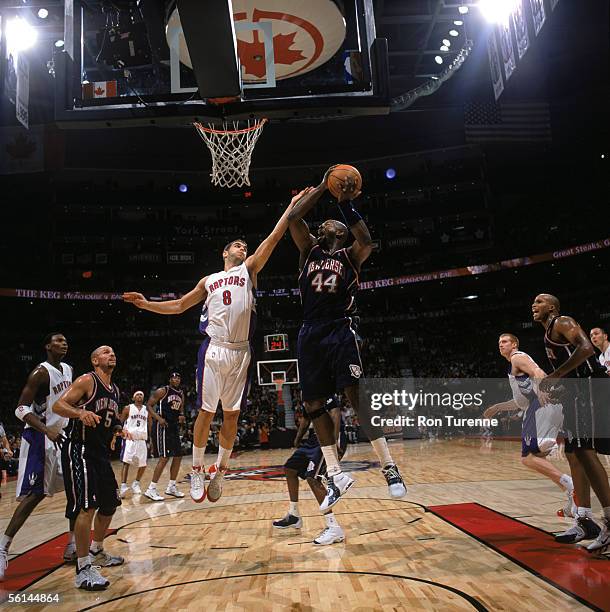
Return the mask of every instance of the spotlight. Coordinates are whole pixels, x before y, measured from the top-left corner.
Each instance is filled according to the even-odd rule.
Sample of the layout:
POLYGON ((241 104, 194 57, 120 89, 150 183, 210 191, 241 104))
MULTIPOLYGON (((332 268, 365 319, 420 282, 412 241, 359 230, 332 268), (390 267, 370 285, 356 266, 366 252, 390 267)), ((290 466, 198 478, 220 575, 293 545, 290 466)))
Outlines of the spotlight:
POLYGON ((443 45, 440 47, 440 51, 447 52, 449 51, 449 47, 447 45, 443 45))
POLYGON ((49 13, 49 11, 45 8, 40 8, 37 14, 40 19, 45 19, 48 17, 49 13))
POLYGON ((461 20, 455 20, 453 21, 454 25, 458 26, 462 26, 464 22, 461 20))
POLYGON ((512 11, 514 10, 519 0, 480 0, 478 6, 481 13, 486 20, 491 23, 502 23, 507 20, 512 11))
POLYGON ((393 168, 388 168, 385 173, 386 178, 390 180, 394 179, 396 176, 396 170, 393 168))
POLYGON ((453 37, 457 37, 459 34, 459 32, 457 30, 453 29, 449 31, 449 35, 453 37))
POLYGON ((467 295, 469 296, 465 296, 461 299, 467 300, 471 300, 479 298, 478 297, 478 295, 467 295))
POLYGON ((434 59, 437 64, 443 64, 443 58, 441 56, 437 55, 434 59))
POLYGON ((458 9, 459 13, 463 15, 468 13, 469 11, 469 7, 467 6, 459 6, 458 9))
POLYGON ((25 21, 18 17, 6 23, 6 33, 7 49, 9 53, 14 53, 25 50, 34 45, 37 39, 37 31, 25 21))
POLYGON ((64 46, 64 40, 60 39, 56 41, 55 41, 54 45, 56 46, 54 47, 60 48, 64 46))
POLYGON ((601 159, 605 159, 605 154, 601 154, 601 159))
POLYGON ((182 193, 186 193, 188 190, 188 185, 184 184, 180 184, 178 187, 178 190, 182 193))
POLYGON ((448 47, 451 46, 451 41, 448 39, 442 39, 443 45, 444 45, 448 47))

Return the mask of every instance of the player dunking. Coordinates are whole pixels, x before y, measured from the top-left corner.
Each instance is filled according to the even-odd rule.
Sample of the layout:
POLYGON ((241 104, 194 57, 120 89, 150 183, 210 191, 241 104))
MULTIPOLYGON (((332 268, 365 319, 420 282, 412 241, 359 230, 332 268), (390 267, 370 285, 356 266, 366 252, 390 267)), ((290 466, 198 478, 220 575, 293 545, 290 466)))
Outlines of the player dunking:
MULTIPOLYGON (((50 333, 44 340, 44 345, 47 355, 47 360, 36 367, 30 374, 18 400, 19 405, 15 412, 16 416, 25 423, 20 451, 18 478, 16 492, 19 503, 0 541, 0 581, 3 577, 8 566, 8 551, 13 538, 36 507, 44 498, 64 489, 61 467, 61 455, 59 446, 63 440, 63 429, 68 421, 53 412, 53 407, 57 400, 72 384, 72 367, 62 362, 68 350, 67 340, 62 333, 50 333)), ((64 553, 64 560, 75 561, 74 521, 70 519, 69 541, 64 553)))
POLYGON ((103 550, 103 540, 117 507, 121 505, 118 487, 110 461, 110 449, 117 435, 130 439, 130 434, 122 429, 122 425, 118 418, 120 396, 118 388, 110 379, 116 366, 116 357, 111 346, 100 346, 90 355, 94 370, 79 377, 70 388, 53 406, 54 413, 70 419, 66 432, 67 440, 62 447, 62 464, 67 501, 66 518, 75 519, 75 534, 77 558, 75 586, 87 590, 103 590, 111 584, 99 573, 97 566, 108 567, 124 564, 124 558, 113 556, 103 550), (94 537, 90 547, 91 527, 95 514, 94 537))
POLYGON ((223 481, 235 440, 239 413, 247 398, 252 361, 251 342, 255 325, 255 291, 258 274, 263 268, 288 227, 288 214, 295 202, 308 192, 310 187, 295 196, 273 230, 252 255, 248 256, 247 244, 242 240, 232 240, 223 249, 224 270, 200 279, 194 289, 179 299, 162 302, 148 302, 141 293, 128 292, 122 297, 139 308, 166 315, 179 314, 204 301, 199 326, 203 339, 198 356, 197 379, 199 412, 193 428, 193 464, 190 492, 193 501, 201 502, 206 498, 204 456, 211 422, 217 409, 219 400, 222 402, 223 416, 217 461, 210 468, 210 482, 207 493, 208 499, 214 502, 221 497, 223 481))
POLYGON ((305 408, 314 425, 327 466, 328 473, 327 494, 319 507, 323 511, 333 506, 355 481, 341 470, 337 454, 337 441, 332 420, 324 408, 326 399, 337 391, 344 391, 368 436, 380 461, 392 497, 400 498, 406 495, 406 488, 396 465, 391 456, 381 428, 372 426, 359 401, 359 380, 363 373, 357 338, 351 323, 361 264, 371 255, 372 241, 367 226, 350 201, 359 195, 352 179, 346 179, 339 202, 339 209, 346 223, 328 219, 319 227, 317 239, 312 235, 303 217, 311 210, 327 188, 328 170, 320 185, 310 192, 294 206, 289 215, 291 235, 300 252, 299 281, 304 321, 298 337, 298 356, 302 392, 305 408), (354 237, 353 245, 344 248, 349 229, 354 237))
POLYGON ((124 497, 129 489, 127 482, 130 464, 138 467, 136 477, 131 487, 134 494, 142 494, 140 483, 147 464, 148 451, 147 447, 149 415, 147 407, 144 403, 144 392, 137 391, 132 395, 133 403, 124 407, 121 417, 124 429, 130 432, 132 439, 124 441, 121 453, 122 467, 120 497, 124 497))
POLYGON ((607 474, 596 453, 610 454, 610 436, 609 423, 610 394, 608 390, 610 381, 605 369, 595 357, 595 351, 587 335, 572 317, 560 315, 560 302, 554 295, 539 294, 532 305, 533 319, 545 327, 544 342, 548 358, 554 371, 540 382, 539 388, 542 392, 561 395, 561 400, 564 410, 565 451, 570 467, 578 502, 577 515, 574 526, 556 537, 556 541, 572 543, 587 539, 596 539, 586 549, 590 551, 602 551, 610 545, 610 487, 607 474), (590 485, 598 497, 603 509, 603 526, 601 530, 593 520, 590 499, 590 485))
POLYGON ((567 503, 561 512, 563 516, 575 516, 576 512, 573 496, 574 485, 570 476, 562 473, 545 458, 555 446, 558 434, 561 430, 563 422, 562 406, 557 403, 542 403, 539 398, 538 383, 546 374, 527 353, 519 350, 519 340, 514 334, 502 333, 498 341, 500 354, 510 363, 508 374, 513 400, 496 404, 485 411, 483 417, 490 418, 502 411, 524 410, 522 425, 522 464, 528 468, 546 476, 567 493, 567 503))
POLYGON ((177 372, 171 372, 169 379, 169 384, 158 389, 152 394, 147 403, 147 407, 152 421, 151 437, 153 446, 153 455, 159 458, 151 482, 144 495, 154 501, 160 501, 165 498, 157 493, 157 483, 170 457, 172 458, 169 483, 165 491, 166 494, 178 498, 184 497, 184 493, 177 489, 176 482, 183 454, 180 441, 178 425, 185 422, 184 409, 184 392, 180 389, 181 375, 177 372), (159 406, 157 411, 153 410, 155 405, 159 406))

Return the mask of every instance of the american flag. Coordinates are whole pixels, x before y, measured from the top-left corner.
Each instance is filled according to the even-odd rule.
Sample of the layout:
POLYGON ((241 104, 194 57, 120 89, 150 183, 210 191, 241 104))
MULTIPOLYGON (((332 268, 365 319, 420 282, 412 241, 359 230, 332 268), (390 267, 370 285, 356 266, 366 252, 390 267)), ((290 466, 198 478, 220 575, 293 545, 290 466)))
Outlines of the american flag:
POLYGON ((465 106, 464 117, 466 142, 471 143, 498 142, 552 142, 552 135, 549 106, 546 102, 503 103, 503 104, 473 102, 465 106))

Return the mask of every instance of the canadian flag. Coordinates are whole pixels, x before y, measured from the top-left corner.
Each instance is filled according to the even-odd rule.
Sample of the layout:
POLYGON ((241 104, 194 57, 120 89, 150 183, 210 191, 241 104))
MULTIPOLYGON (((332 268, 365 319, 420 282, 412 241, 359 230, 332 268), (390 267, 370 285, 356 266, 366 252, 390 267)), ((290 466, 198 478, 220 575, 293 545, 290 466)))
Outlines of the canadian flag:
POLYGON ((117 83, 116 79, 111 81, 96 82, 83 84, 82 88, 83 90, 83 99, 117 97, 117 83))

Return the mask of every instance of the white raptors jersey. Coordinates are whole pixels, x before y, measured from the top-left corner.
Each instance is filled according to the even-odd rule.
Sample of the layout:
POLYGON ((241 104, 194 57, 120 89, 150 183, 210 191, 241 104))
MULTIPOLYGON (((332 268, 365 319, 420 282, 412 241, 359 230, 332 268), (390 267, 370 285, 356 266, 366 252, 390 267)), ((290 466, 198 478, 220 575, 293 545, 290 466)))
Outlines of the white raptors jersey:
POLYGON ((205 286, 207 293, 207 298, 202 309, 199 328, 200 332, 206 334, 215 342, 236 344, 247 343, 252 337, 254 332, 256 311, 255 306, 254 287, 245 263, 227 270, 210 275, 206 280, 205 286))
MULTIPOLYGON (((42 404, 33 403, 32 408, 35 414, 50 428, 56 430, 62 430, 67 424, 69 419, 61 416, 54 413, 52 408, 55 403, 72 384, 72 367, 64 363, 60 363, 61 372, 48 362, 44 362, 40 364, 48 371, 49 377, 49 393, 42 404)), ((25 427, 30 427, 26 422, 25 427)))
POLYGON ((142 405, 140 409, 134 404, 129 404, 129 413, 123 427, 132 434, 134 440, 146 440, 148 436, 148 413, 146 405, 142 405))
MULTIPOLYGON (((535 396, 532 382, 528 375, 523 375, 515 376, 509 371, 508 376, 514 402, 523 410, 527 409, 531 401, 535 396)), ((530 357, 522 351, 516 351, 513 355, 521 354, 530 357)))

